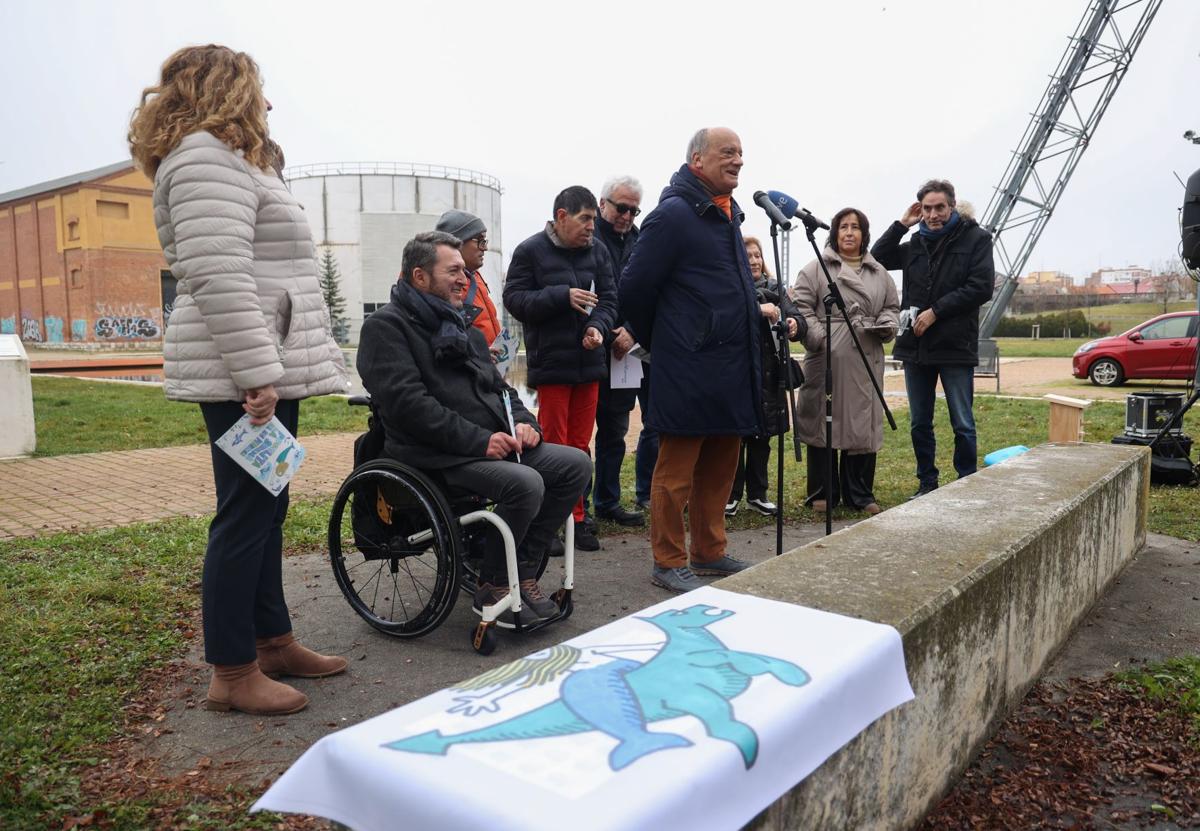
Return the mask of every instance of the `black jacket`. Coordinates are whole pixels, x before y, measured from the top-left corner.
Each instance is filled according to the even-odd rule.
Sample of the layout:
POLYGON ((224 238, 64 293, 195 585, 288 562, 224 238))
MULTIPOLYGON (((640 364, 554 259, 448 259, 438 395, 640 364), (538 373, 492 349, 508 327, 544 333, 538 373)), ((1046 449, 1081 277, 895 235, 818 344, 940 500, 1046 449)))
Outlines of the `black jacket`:
POLYGON ((367 317, 362 327, 356 365, 367 391, 371 394, 386 432, 384 451, 388 456, 419 468, 439 469, 484 458, 491 434, 510 430, 501 394, 508 389, 515 422, 529 424, 540 432, 535 417, 524 407, 517 392, 504 382, 492 361, 484 335, 473 326, 465 327, 471 352, 465 363, 457 365, 434 362, 431 340, 434 334, 414 311, 418 290, 403 282, 393 285, 390 302, 367 317))
POLYGON ((915 233, 909 242, 900 242, 910 228, 896 220, 871 249, 871 253, 887 270, 903 270, 902 308, 932 309, 938 320, 918 339, 911 328, 898 338, 893 349, 893 357, 901 361, 926 365, 978 365, 978 309, 991 299, 995 277, 991 235, 972 219, 960 219, 958 225, 943 240, 932 242, 915 233))
MULTIPOLYGON (((760 343, 763 374, 762 395, 765 425, 765 435, 771 436, 788 432, 790 426, 785 415, 782 425, 777 412, 779 402, 778 377, 778 359, 775 348, 774 332, 770 323, 760 315, 759 319, 760 343)), ((781 300, 777 290, 778 282, 773 278, 760 280, 755 282, 756 298, 759 303, 770 303, 780 307, 784 319, 791 318, 797 320, 797 334, 791 341, 803 341, 807 331, 807 322, 785 291, 781 300)))
POLYGON ((616 315, 617 298, 612 265, 606 246, 593 240, 590 246, 572 249, 563 247, 552 237, 549 224, 547 229, 525 240, 515 249, 507 274, 503 292, 503 305, 523 325, 528 365, 528 384, 534 387, 544 384, 577 384, 599 380, 607 375, 606 349, 585 350, 581 344, 586 328, 594 326, 607 341, 616 315), (573 309, 569 301, 569 288, 589 289, 593 285, 599 301, 586 317, 573 309))
POLYGON ((673 175, 658 204, 643 223, 637 244, 623 273, 620 291, 621 307, 641 345, 651 350, 653 389, 644 423, 656 431, 674 435, 762 435, 763 429, 759 327, 760 314, 740 227, 745 215, 733 200, 731 217, 725 215, 686 164, 673 175))
MULTIPOLYGON (((640 231, 635 224, 624 235, 618 234, 607 220, 598 215, 596 219, 595 237, 599 242, 603 243, 609 254, 614 270, 614 288, 618 294, 623 270, 628 261, 640 231)), ((630 328, 618 306, 618 310, 615 317, 613 328, 630 328)), ((612 337, 606 338, 606 344, 611 344, 612 337)))

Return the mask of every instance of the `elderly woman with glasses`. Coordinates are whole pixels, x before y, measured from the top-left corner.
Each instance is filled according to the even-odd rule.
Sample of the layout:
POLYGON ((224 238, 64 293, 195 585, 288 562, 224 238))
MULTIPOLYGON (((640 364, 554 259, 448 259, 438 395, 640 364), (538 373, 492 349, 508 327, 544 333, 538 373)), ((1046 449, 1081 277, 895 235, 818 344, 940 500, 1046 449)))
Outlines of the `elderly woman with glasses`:
MULTIPOLYGON (((800 392, 798 408, 800 438, 807 444, 807 502, 817 512, 832 510, 841 501, 872 516, 881 510, 873 491, 876 457, 883 443, 882 416, 872 384, 843 318, 835 308, 830 331, 826 333, 823 299, 828 292, 826 279, 818 261, 812 261, 799 273, 792 294, 808 325, 804 366, 805 385, 800 392), (831 351, 833 379, 833 490, 826 494, 825 405, 824 389, 826 349, 831 351)), ((896 335, 899 317, 898 294, 891 276, 868 251, 870 236, 868 217, 856 208, 845 208, 835 214, 822 256, 844 299, 849 318, 876 380, 882 380, 884 365, 883 345, 896 335)))

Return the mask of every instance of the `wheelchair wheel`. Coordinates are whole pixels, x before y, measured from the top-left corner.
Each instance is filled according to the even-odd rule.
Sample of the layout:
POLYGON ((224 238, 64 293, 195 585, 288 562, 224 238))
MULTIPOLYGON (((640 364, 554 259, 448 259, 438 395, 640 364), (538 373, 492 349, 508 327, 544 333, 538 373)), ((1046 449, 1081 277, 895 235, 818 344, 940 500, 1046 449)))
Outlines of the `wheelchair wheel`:
POLYGON ((462 545, 457 522, 440 490, 421 472, 389 460, 379 460, 360 466, 344 481, 334 501, 329 522, 328 540, 333 571, 340 589, 355 612, 377 630, 399 637, 418 637, 440 626, 453 609, 459 583, 462 545))

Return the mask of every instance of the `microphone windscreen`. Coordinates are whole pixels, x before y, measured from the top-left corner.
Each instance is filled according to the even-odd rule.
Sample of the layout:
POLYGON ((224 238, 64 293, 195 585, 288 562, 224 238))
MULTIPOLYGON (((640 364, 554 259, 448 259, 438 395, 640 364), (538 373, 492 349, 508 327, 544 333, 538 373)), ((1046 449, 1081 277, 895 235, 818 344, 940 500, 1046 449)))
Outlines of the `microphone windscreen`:
POLYGON ((773 204, 777 206, 785 217, 789 218, 794 217, 799 206, 799 202, 781 191, 772 190, 768 192, 768 196, 773 204))

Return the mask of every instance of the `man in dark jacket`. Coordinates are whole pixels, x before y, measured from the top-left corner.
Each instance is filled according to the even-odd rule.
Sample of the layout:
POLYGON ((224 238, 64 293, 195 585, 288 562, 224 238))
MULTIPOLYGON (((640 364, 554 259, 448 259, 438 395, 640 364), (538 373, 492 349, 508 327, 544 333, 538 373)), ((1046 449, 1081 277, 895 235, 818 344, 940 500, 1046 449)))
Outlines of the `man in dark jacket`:
MULTIPOLYGON (((419 234, 404 247, 402 280, 392 288, 390 303, 374 312, 363 324, 357 358, 358 371, 375 404, 385 431, 385 454, 425 471, 435 471, 448 486, 484 496, 496 503, 495 511, 509 526, 516 542, 522 603, 542 619, 557 613, 557 607, 537 586, 536 569, 553 536, 591 476, 588 456, 575 449, 543 441, 536 421, 497 372, 481 332, 466 324, 461 312, 467 277, 457 237, 437 231, 419 234), (505 398, 510 401, 515 430, 510 430, 505 398)), ((498 534, 489 533, 475 601, 476 611, 503 598, 508 592, 503 546, 498 534)), ((497 625, 513 625, 511 611, 501 615, 497 625)))
MULTIPOLYGON (((644 413, 648 394, 648 365, 644 365, 641 387, 612 389, 611 381, 600 381, 596 416, 595 455, 595 516, 629 526, 643 526, 645 521, 643 513, 624 509, 620 503, 620 472, 626 449, 625 438, 628 431, 630 414, 636 401, 641 398, 644 413)), ((610 178, 603 186, 596 224, 596 237, 607 249, 614 266, 615 283, 619 287, 622 271, 630 256, 638 235, 634 219, 640 212, 642 185, 630 175, 610 178)), ((657 453, 657 435, 644 425, 637 446, 637 497, 648 502, 650 482, 657 453)), ((617 321, 606 344, 612 358, 620 359, 626 356, 636 339, 625 324, 618 305, 617 321)), ((585 509, 589 494, 585 493, 585 509)))
MULTIPOLYGON (((510 263, 503 292, 504 307, 524 326, 529 385, 537 388, 539 400, 538 420, 547 441, 569 445, 587 453, 595 421, 599 380, 608 374, 603 340, 610 335, 617 310, 612 263, 604 244, 595 244, 594 233, 597 205, 594 195, 584 187, 572 186, 557 194, 553 208, 554 219, 539 233, 518 244, 510 263)), ((574 510, 576 548, 595 551, 600 547, 596 536, 584 526, 582 499, 574 510)))
POLYGON ((903 362, 910 411, 911 438, 917 463, 918 497, 938 488, 939 471, 935 463, 936 444, 932 416, 939 377, 945 394, 955 438, 953 461, 959 479, 977 471, 977 447, 973 408, 974 370, 978 363, 978 309, 991 299, 995 275, 991 235, 974 221, 957 213, 954 185, 944 180, 930 180, 919 188, 916 202, 883 234, 870 252, 887 270, 903 270, 902 307, 911 313, 911 324, 906 327, 903 312, 900 332, 893 349, 893 357, 903 362), (911 227, 919 222, 918 233, 908 242, 900 242, 911 227))
POLYGON ((760 312, 739 227, 745 215, 731 198, 743 163, 740 138, 726 127, 699 130, 689 143, 686 163, 676 172, 644 224, 620 285, 620 308, 641 345, 650 350, 654 389, 644 418, 659 435, 659 453, 651 490, 651 541, 655 562, 651 582, 679 593, 699 586, 696 574, 727 575, 744 569, 747 564, 726 554, 724 507, 735 473, 742 436, 760 434, 764 431, 758 329, 760 312), (690 564, 682 514, 687 505, 691 537, 690 564))

